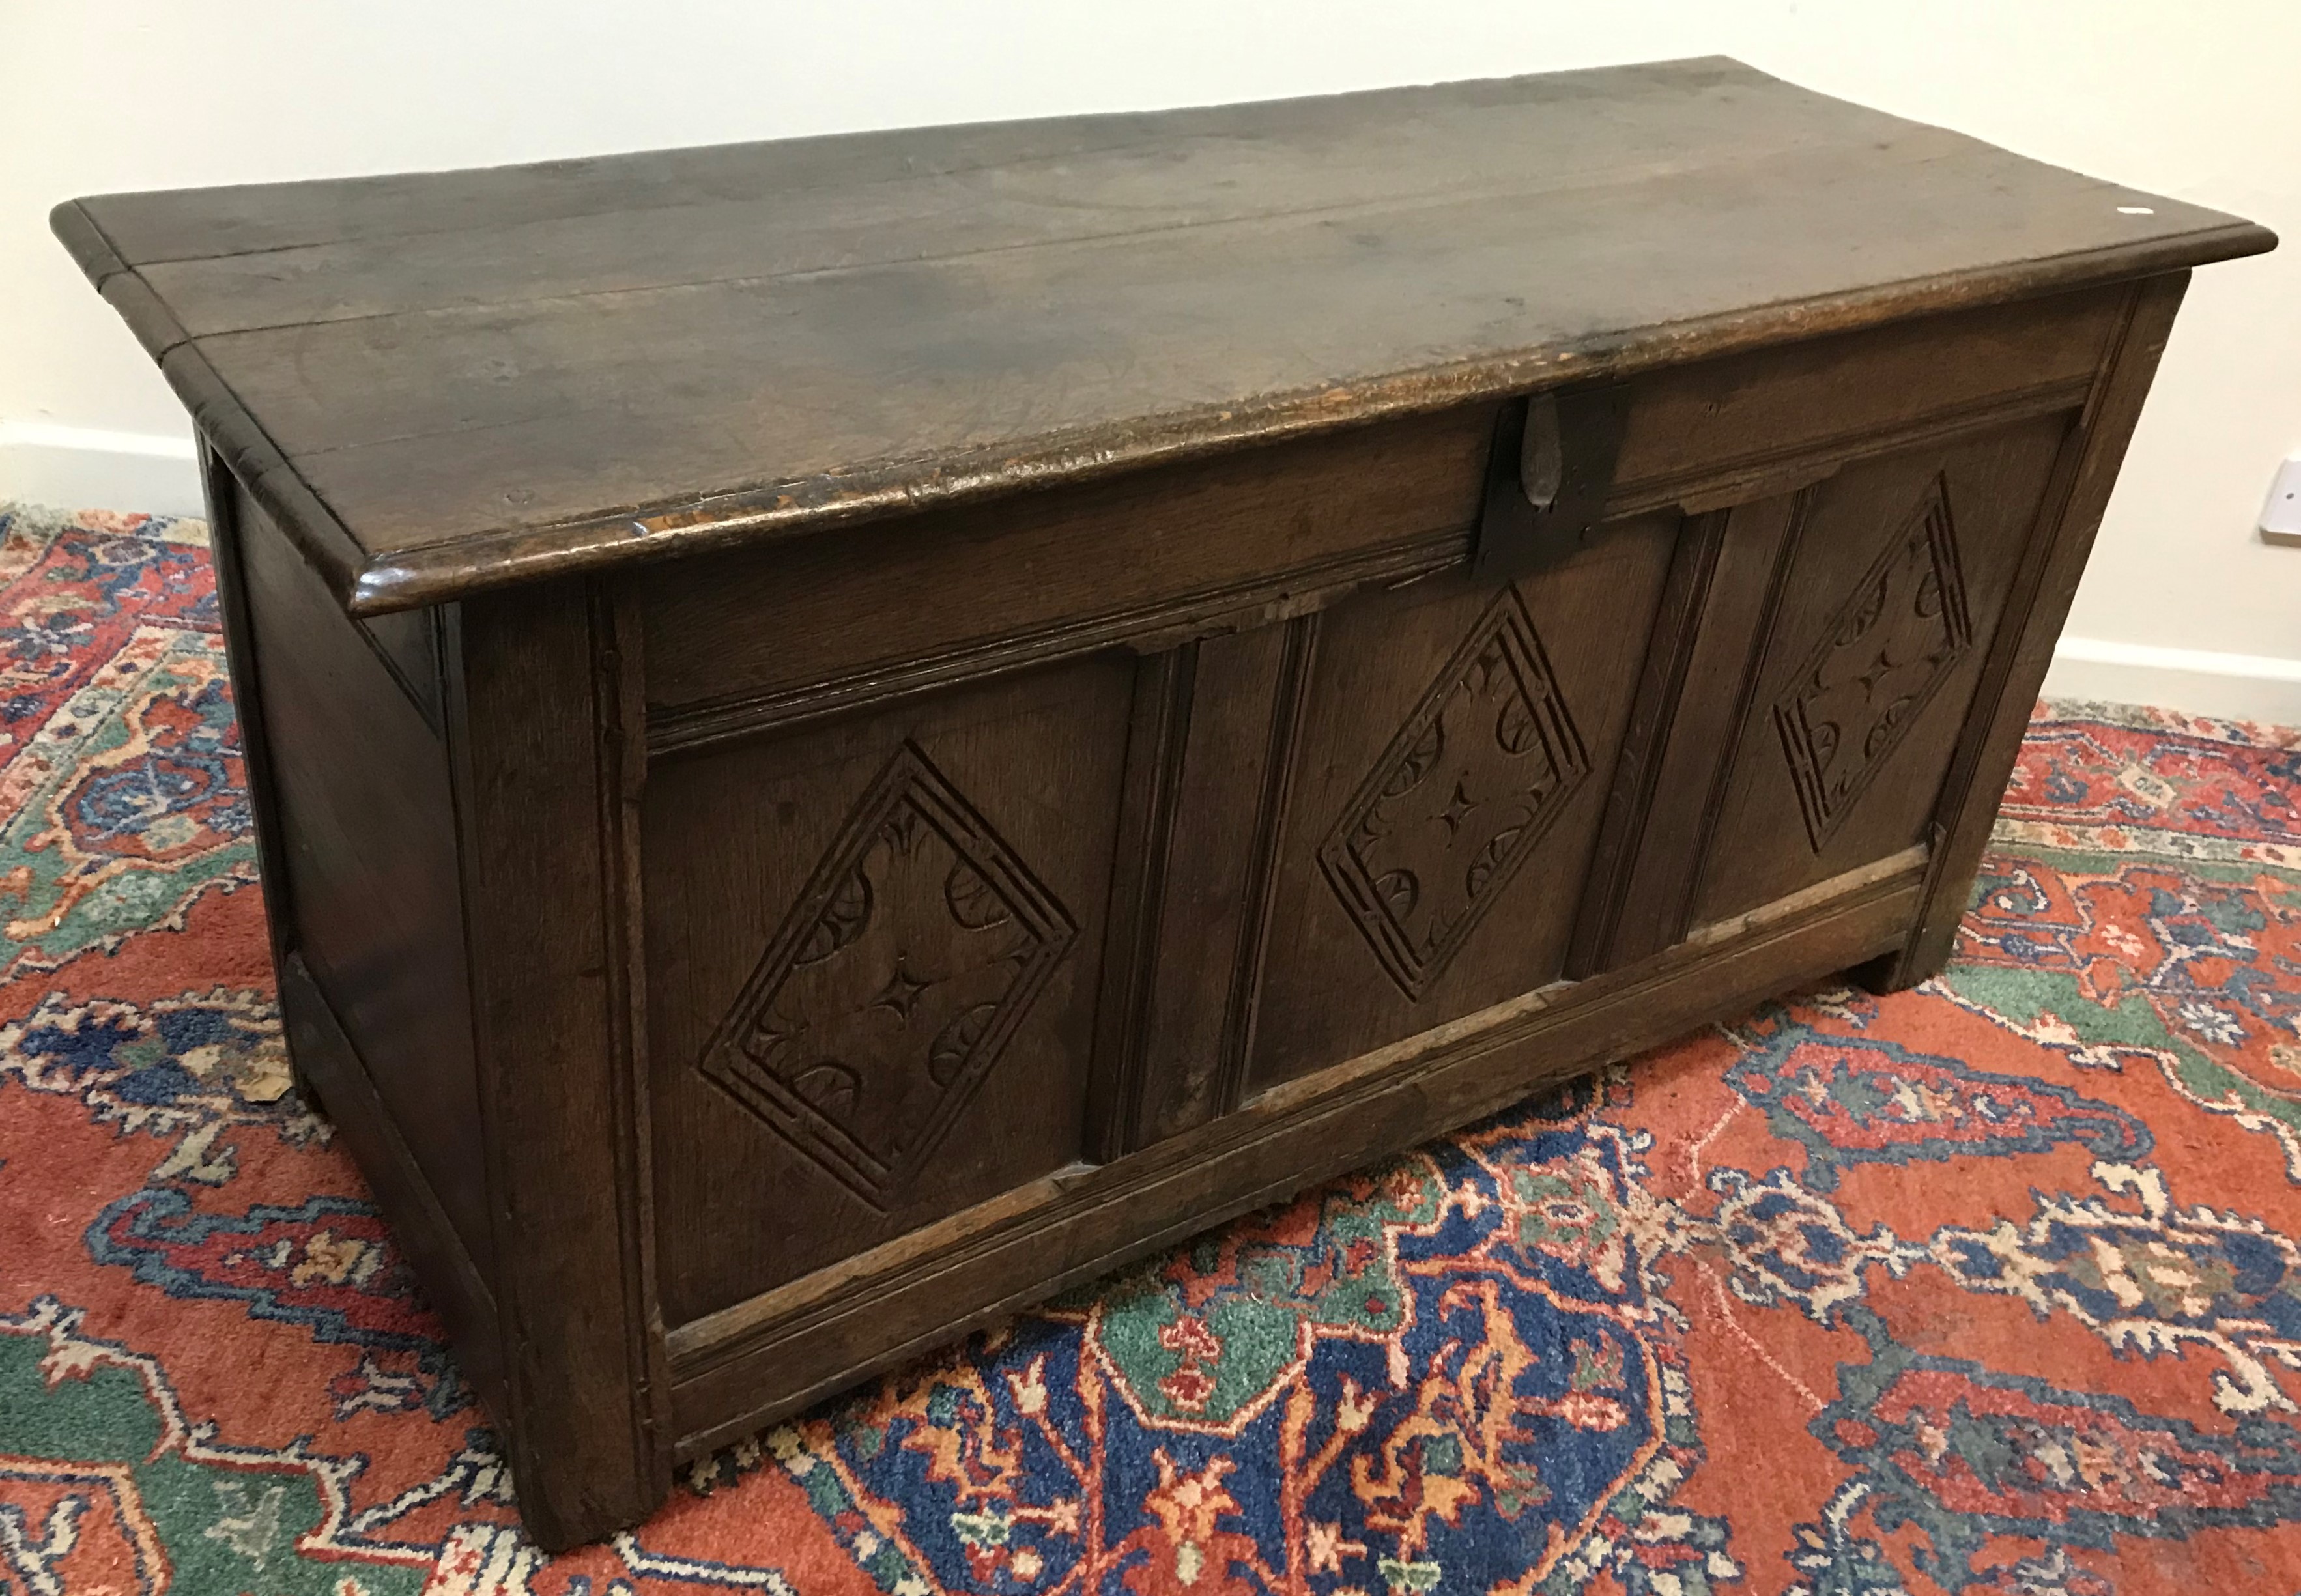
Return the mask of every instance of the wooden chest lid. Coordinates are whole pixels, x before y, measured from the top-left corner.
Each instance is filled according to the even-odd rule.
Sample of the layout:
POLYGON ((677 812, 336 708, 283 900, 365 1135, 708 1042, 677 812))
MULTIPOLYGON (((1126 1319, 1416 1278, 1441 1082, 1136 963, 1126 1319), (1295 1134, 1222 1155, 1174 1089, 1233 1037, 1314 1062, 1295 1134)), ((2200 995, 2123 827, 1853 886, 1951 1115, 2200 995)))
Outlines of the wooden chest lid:
POLYGON ((2178 268, 2272 247, 2259 226, 2024 159, 1964 137, 1828 98, 1719 58, 1212 108, 878 132, 428 174, 109 196, 59 205, 52 225, 155 356, 201 426, 358 614, 390 610, 561 572, 791 535, 926 505, 1040 485, 1963 305, 2178 268))

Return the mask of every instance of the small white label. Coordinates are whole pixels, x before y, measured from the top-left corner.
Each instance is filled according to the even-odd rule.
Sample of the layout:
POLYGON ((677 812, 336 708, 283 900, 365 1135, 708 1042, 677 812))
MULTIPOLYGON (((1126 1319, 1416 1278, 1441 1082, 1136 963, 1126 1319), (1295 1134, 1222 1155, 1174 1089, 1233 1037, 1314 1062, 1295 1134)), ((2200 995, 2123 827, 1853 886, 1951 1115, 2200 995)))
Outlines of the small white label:
POLYGON ((2135 205, 2121 205, 2116 208, 2119 213, 2129 215, 2152 215, 2155 213, 2153 207, 2135 205))

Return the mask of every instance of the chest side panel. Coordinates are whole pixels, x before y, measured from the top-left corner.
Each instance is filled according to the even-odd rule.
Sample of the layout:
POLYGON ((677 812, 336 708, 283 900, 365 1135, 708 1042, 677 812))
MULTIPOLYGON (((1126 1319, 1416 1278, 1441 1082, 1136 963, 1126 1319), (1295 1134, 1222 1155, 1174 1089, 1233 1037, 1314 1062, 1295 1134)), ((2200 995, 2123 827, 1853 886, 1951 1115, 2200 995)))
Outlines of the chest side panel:
POLYGON ((492 1265, 458 886, 458 857, 448 750, 420 705, 437 702, 438 679, 418 640, 429 642, 431 615, 395 620, 381 635, 342 615, 320 581, 268 516, 234 485, 228 531, 248 613, 249 656, 235 663, 264 723, 280 850, 269 901, 280 907, 280 952, 300 959, 393 1117, 412 1127, 412 1157, 482 1271, 492 1265))

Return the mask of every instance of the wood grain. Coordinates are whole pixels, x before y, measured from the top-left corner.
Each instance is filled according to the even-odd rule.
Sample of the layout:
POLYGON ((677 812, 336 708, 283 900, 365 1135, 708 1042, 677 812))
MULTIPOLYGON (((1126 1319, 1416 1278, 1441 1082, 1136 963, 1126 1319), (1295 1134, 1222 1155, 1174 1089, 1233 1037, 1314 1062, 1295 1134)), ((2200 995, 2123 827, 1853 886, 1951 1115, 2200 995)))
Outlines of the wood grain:
POLYGON ((674 1321, 710 1311, 1085 1157, 1088 1083, 1104 1077, 1096 1030, 1109 910, 1126 883, 1117 840, 1133 661, 1107 656, 912 699, 881 712, 652 761, 640 816, 656 1209, 662 1300, 674 1321), (943 1049, 944 1034, 984 1004, 989 1055, 943 1049), (915 774, 948 798, 908 800, 915 774))
POLYGON ((464 871, 461 919, 468 930, 485 1149, 504 1342, 506 1441, 528 1530, 545 1547, 566 1547, 648 1515, 670 1488, 652 1250, 644 1033, 634 1025, 633 966, 641 954, 632 882, 627 757, 640 742, 624 718, 638 701, 621 679, 641 664, 611 604, 577 582, 498 595, 464 607, 448 650, 464 871))
POLYGON ((467 1247, 485 1269, 493 1260, 459 895, 456 808, 448 752, 356 623, 347 620, 270 517, 235 486, 230 496, 226 561, 236 608, 247 614, 246 649, 235 664, 260 750, 249 773, 264 783, 267 889, 280 957, 293 950, 354 1039, 394 1117, 426 1129, 409 1143, 467 1247))
POLYGON ((468 173, 71 201, 55 229, 117 303, 247 480, 284 470, 275 501, 353 608, 384 610, 546 574, 762 539, 1617 373, 1971 303, 2125 278, 2269 247, 2270 235, 2236 219, 2081 177, 1709 60, 1142 116, 800 141, 468 173))
POLYGON ((679 1456, 694 1458, 879 1370, 1231 1215, 1280 1199, 1309 1183, 1503 1107, 1535 1089, 1668 1040, 1706 1014, 1732 1012, 1757 997, 1858 961, 1903 937, 1917 902, 1917 872, 1907 869, 1731 940, 1576 989, 1573 1002, 1519 1000, 1445 1029, 1422 1048, 1408 1047, 1287 1083, 1234 1114, 1068 1182, 1052 1182, 933 1238, 933 1246, 886 1249, 866 1267, 841 1273, 834 1291, 799 1289, 674 1330, 671 1341, 679 1456))
POLYGON ((1938 972, 1949 955, 2004 788, 2129 439, 2188 284, 2188 273, 2179 272, 2134 285, 2118 333, 2056 466, 2044 519, 2011 586, 2008 620, 1988 657, 1961 738, 1944 780, 1934 827, 1935 855, 1919 926, 1904 950, 1867 977, 1883 990, 1906 988, 1938 972))
POLYGON ((2037 533, 2051 471, 2074 415, 2042 417, 1952 445, 1854 464, 1804 494, 1740 720, 1731 731, 1716 825, 1692 896, 1691 924, 1722 919, 1929 838, 1942 781, 2023 552, 2037 533))
POLYGON ((1356 597, 1324 613, 1294 753, 1284 844, 1279 854, 1248 1079, 1258 1087, 1359 1054, 1557 978, 1560 971, 1673 544, 1675 517, 1655 516, 1620 525, 1570 563, 1497 588, 1451 574, 1356 597))

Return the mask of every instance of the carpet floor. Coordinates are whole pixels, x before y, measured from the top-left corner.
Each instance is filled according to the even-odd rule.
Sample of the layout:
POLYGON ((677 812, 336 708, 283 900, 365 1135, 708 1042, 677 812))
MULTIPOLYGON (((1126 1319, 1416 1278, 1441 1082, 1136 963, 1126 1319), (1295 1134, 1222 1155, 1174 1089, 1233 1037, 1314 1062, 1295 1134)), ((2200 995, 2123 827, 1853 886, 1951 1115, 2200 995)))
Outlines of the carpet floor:
POLYGON ((2033 724, 1952 967, 1921 990, 1882 999, 1839 988, 1809 990, 1213 1234, 886 1379, 689 1471, 665 1512, 611 1543, 547 1559, 520 1536, 495 1444, 351 1164, 290 1090, 275 1013, 212 578, 198 523, 0 508, 0 1592, 627 1596, 718 1590, 804 1596, 1469 1596, 1492 1591, 2118 1593, 2301 1590, 2301 734, 2101 706, 2044 707, 2033 724))

